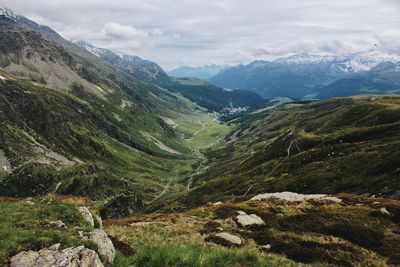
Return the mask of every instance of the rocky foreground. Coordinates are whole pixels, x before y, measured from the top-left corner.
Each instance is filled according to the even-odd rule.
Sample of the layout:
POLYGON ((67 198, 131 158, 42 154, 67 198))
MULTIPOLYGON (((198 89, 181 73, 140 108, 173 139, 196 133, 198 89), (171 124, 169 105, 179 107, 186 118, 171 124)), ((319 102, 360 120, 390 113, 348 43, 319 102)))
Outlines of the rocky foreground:
MULTIPOLYGON (((125 219, 105 221, 105 230, 121 243, 134 249, 140 247, 141 243, 150 241, 153 246, 162 243, 183 246, 197 245, 210 248, 225 247, 230 250, 250 249, 267 258, 279 255, 299 263, 323 266, 396 266, 400 264, 400 201, 396 200, 372 197, 364 197, 344 194, 335 196, 319 195, 305 195, 288 192, 273 194, 265 194, 255 197, 248 201, 226 203, 218 202, 181 213, 165 214, 138 215, 125 219)), ((274 266, 287 266, 292 263, 284 262, 274 266)), ((165 261, 166 266, 173 263, 165 261)))
MULTIPOLYGON (((77 241, 82 243, 82 245, 61 249, 65 244, 58 243, 54 244, 47 248, 42 248, 39 250, 24 250, 19 252, 10 258, 7 264, 11 267, 34 267, 55 266, 59 267, 82 266, 99 267, 111 265, 114 261, 115 255, 115 249, 113 244, 107 234, 102 228, 102 221, 100 216, 96 215, 92 215, 91 211, 86 206, 80 206, 75 209, 76 220, 81 221, 81 227, 76 226, 72 229, 65 223, 61 220, 52 220, 48 221, 47 218, 41 218, 38 226, 29 230, 33 231, 33 239, 37 238, 39 239, 45 237, 39 235, 47 235, 39 228, 51 228, 59 233, 72 231, 77 241), (39 234, 34 232, 39 230, 39 234)), ((27 200, 8 199, 2 202, 23 202, 19 204, 30 206, 34 209, 40 208, 41 214, 45 208, 37 207, 55 202, 52 198, 48 202, 43 203, 43 198, 40 201, 31 199, 27 200)), ((31 219, 33 224, 34 218, 31 219)))
POLYGON ((154 213, 150 214, 140 214, 120 219, 107 219, 103 222, 97 214, 98 204, 82 198, 53 196, 29 199, 2 199, 0 203, 6 223, 10 222, 9 227, 2 222, 0 232, 7 228, 25 238, 12 240, 3 233, 2 244, 13 245, 0 248, 1 260, 10 267, 41 266, 217 266, 265 266, 303 266, 307 265, 328 266, 395 266, 400 265, 400 201, 391 199, 350 195, 345 194, 333 196, 321 195, 305 195, 288 192, 270 194, 262 194, 246 201, 238 202, 217 202, 183 212, 167 214, 154 213), (23 212, 30 213, 30 217, 23 217, 23 212), (17 224, 13 223, 16 219, 21 221, 17 224), (34 232, 28 238, 24 235, 34 232))

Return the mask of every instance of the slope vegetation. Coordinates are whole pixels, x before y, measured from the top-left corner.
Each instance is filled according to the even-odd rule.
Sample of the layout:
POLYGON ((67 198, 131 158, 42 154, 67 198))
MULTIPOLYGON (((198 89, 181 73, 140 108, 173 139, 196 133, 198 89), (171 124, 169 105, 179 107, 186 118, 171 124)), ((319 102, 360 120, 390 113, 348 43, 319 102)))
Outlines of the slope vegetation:
POLYGON ((263 116, 258 113, 250 114, 223 144, 214 147, 206 152, 208 161, 203 172, 192 177, 192 189, 179 195, 178 203, 172 207, 191 207, 211 201, 240 199, 267 192, 291 191, 305 193, 331 193, 348 192, 362 194, 381 195, 389 197, 400 197, 400 189, 397 180, 400 169, 399 153, 400 101, 398 97, 383 97, 362 96, 351 98, 335 99, 309 104, 287 104, 276 109, 264 111, 263 116))

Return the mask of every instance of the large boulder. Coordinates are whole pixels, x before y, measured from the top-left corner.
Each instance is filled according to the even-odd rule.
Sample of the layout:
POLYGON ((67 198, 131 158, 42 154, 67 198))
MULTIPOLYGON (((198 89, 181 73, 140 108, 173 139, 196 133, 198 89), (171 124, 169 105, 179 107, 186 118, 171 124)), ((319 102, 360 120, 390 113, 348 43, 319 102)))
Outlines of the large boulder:
POLYGON ((60 243, 47 248, 37 251, 25 251, 21 252, 14 256, 10 260, 10 267, 42 267, 46 266, 63 267, 104 267, 98 255, 95 251, 88 249, 83 246, 67 248, 61 251, 59 249, 60 243))
POLYGON ((92 227, 94 227, 95 223, 94 224, 94 219, 91 213, 87 207, 79 207, 79 210, 82 216, 84 221, 88 222, 91 226, 92 227))
POLYGON ((120 195, 112 199, 106 204, 104 208, 100 210, 100 214, 102 218, 118 218, 125 217, 131 215, 140 210, 143 209, 143 203, 141 198, 138 195, 135 194, 131 195, 120 195))
POLYGON ((239 236, 233 235, 229 233, 225 232, 224 232, 214 235, 210 235, 212 236, 207 237, 205 241, 210 242, 212 242, 223 246, 230 247, 238 247, 242 245, 242 240, 239 236))
POLYGON ((100 260, 98 254, 93 250, 87 249, 85 249, 81 251, 80 256, 80 266, 85 267, 102 267, 104 266, 100 260))
POLYGON ((110 264, 114 261, 115 255, 115 250, 114 246, 112 242, 104 230, 100 229, 94 229, 89 235, 89 240, 93 242, 97 247, 97 250, 101 257, 105 259, 106 260, 108 264, 110 264))
POLYGON ((321 200, 325 201, 330 202, 340 203, 342 200, 336 197, 331 196, 323 194, 301 194, 290 192, 279 192, 277 193, 268 193, 257 195, 250 199, 253 200, 262 200, 266 199, 275 198, 290 202, 299 202, 309 200, 321 200))
POLYGON ((256 226, 265 225, 265 223, 260 217, 255 214, 252 214, 248 215, 242 211, 239 211, 238 214, 239 214, 236 218, 238 224, 242 227, 252 227, 256 226))

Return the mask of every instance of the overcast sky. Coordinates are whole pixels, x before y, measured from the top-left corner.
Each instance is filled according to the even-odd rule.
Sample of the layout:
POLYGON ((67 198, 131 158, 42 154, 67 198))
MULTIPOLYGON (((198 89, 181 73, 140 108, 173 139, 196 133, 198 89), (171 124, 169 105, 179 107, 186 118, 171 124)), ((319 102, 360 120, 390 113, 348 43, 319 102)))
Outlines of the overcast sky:
POLYGON ((270 59, 293 53, 340 54, 370 49, 376 44, 380 50, 393 53, 400 53, 400 0, 240 0, 59 0, 0 0, 0 3, 37 22, 51 27, 67 39, 83 40, 98 46, 133 54, 155 61, 168 70, 182 65, 229 64, 245 63, 257 59, 270 59))

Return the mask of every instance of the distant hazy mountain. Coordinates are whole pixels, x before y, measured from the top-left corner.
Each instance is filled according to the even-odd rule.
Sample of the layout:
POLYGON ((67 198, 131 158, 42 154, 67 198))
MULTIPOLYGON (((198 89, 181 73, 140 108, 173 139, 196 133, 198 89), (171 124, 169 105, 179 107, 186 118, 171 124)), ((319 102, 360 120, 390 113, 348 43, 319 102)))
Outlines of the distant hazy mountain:
POLYGON ((170 76, 180 78, 196 78, 206 80, 208 80, 212 77, 216 75, 222 70, 226 68, 226 66, 221 66, 213 64, 214 65, 210 65, 199 67, 194 67, 184 66, 168 72, 166 73, 170 76))
MULTIPOLYGON (((366 83, 370 83, 380 84, 384 83, 392 86, 400 85, 400 62, 399 57, 381 53, 371 50, 341 56, 323 56, 304 54, 296 55, 284 58, 280 58, 273 61, 256 61, 246 65, 240 65, 230 68, 225 69, 209 80, 214 84, 221 87, 252 90, 267 98, 272 98, 277 96, 298 98, 309 97, 318 97, 324 88, 343 79, 351 79, 361 81, 359 91, 361 92, 366 83)), ((344 87, 336 88, 341 91, 341 94, 350 95, 354 93, 354 89, 347 94, 344 87)), ((384 93, 382 90, 378 89, 375 93, 384 93)), ((344 86, 348 83, 336 83, 344 86)), ((336 96, 333 91, 331 96, 336 96)), ((353 84, 353 88, 358 86, 353 84)))

